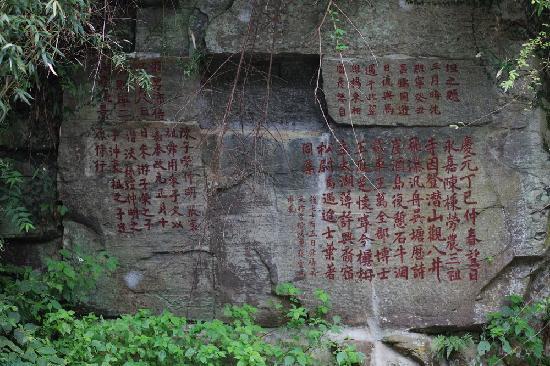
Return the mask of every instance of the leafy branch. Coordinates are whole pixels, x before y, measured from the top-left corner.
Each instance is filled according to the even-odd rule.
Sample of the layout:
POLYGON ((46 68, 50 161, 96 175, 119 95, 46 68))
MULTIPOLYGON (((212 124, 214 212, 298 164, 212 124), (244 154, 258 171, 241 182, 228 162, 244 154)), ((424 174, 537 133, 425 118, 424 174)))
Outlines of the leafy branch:
POLYGON ((136 82, 146 90, 151 90, 151 77, 143 70, 130 70, 121 46, 107 30, 108 4, 91 0, 3 0, 0 5, 0 122, 4 121, 16 103, 31 104, 33 90, 40 87, 44 77, 62 75, 63 65, 80 64, 91 52, 98 55, 98 69, 102 60, 110 58, 115 68, 128 72, 128 87, 131 88, 136 82), (97 30, 93 23, 96 18, 102 19, 101 31, 97 30))
POLYGON ((22 232, 28 232, 35 229, 32 220, 32 216, 25 206, 23 199, 22 188, 24 181, 22 174, 13 167, 11 162, 5 159, 0 159, 0 197, 1 209, 6 217, 22 232))

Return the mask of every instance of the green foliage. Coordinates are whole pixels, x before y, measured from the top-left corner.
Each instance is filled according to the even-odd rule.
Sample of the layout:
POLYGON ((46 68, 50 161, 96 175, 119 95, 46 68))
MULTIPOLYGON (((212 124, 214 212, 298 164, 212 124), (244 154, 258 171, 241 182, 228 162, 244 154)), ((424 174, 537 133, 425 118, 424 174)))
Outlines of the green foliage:
POLYGON ((546 365, 550 364, 550 358, 544 354, 544 345, 541 333, 550 320, 550 298, 528 305, 521 296, 513 295, 508 297, 509 305, 503 307, 501 311, 489 314, 488 323, 481 336, 477 347, 479 364, 485 359, 488 366, 509 364, 512 362, 531 365, 546 365))
POLYGON ((365 358, 364 354, 358 352, 354 346, 350 345, 347 345, 343 347, 338 347, 334 353, 337 361, 337 365, 342 366, 347 366, 358 365, 362 364, 365 358))
POLYGON ((20 232, 28 232, 35 228, 32 221, 32 216, 25 206, 23 200, 22 188, 23 182, 23 177, 20 172, 13 168, 13 164, 8 159, 0 159, 0 206, 3 213, 13 224, 20 232))
POLYGON ((335 50, 338 52, 342 52, 348 49, 348 45, 344 41, 347 31, 340 26, 342 22, 339 16, 340 12, 329 7, 328 11, 331 21, 333 25, 333 30, 330 34, 331 39, 335 42, 335 50))
POLYGON ((0 75, 3 80, 3 86, 0 92, 0 120, 4 119, 10 108, 12 102, 21 101, 29 105, 32 98, 29 92, 38 81, 39 66, 55 74, 56 59, 64 56, 58 41, 66 39, 75 42, 82 42, 87 33, 85 29, 88 25, 90 4, 86 1, 80 0, 55 0, 45 1, 5 0, 0 3, 0 75))
POLYGON ((544 366, 550 364, 550 358, 544 354, 544 345, 542 337, 542 332, 548 325, 550 321, 550 298, 528 305, 521 296, 513 295, 507 298, 509 304, 499 311, 488 314, 488 322, 476 343, 468 333, 463 336, 448 336, 440 335, 435 337, 432 343, 432 351, 441 359, 449 359, 468 348, 475 345, 476 353, 475 365, 483 366, 508 365, 512 364, 517 365, 544 366))
POLYGON ((436 355, 440 359, 444 359, 448 360, 454 355, 459 352, 463 351, 474 344, 473 340, 471 335, 468 333, 462 336, 449 336, 439 335, 435 337, 432 343, 432 350, 436 355))
MULTIPOLYGON (((501 68, 497 74, 498 78, 502 73, 507 74, 507 79, 501 82, 501 87, 506 91, 513 87, 520 75, 527 77, 534 87, 540 83, 540 79, 537 68, 529 69, 531 61, 538 51, 548 54, 550 47, 548 28, 548 24, 544 24, 545 30, 539 32, 537 36, 531 39, 527 42, 523 44, 518 56, 514 63, 505 63, 501 68), (522 70, 527 70, 522 73, 522 70)), ((550 67, 550 63, 548 59, 540 59, 541 64, 539 68, 544 69, 550 67)))
MULTIPOLYGON (((33 89, 40 87, 44 74, 57 76, 62 74, 63 64, 79 64, 86 54, 83 50, 91 50, 102 56, 100 60, 112 56, 111 60, 115 67, 125 71, 130 71, 121 46, 109 33, 105 28, 105 23, 97 31, 93 24, 94 15, 101 14, 102 22, 107 22, 107 3, 90 0, 2 0, 0 4, 0 76, 1 80, 0 95, 0 122, 4 121, 8 113, 16 102, 22 102, 30 106, 32 99, 33 89)), ((146 90, 150 90, 151 78, 143 69, 129 72, 128 83, 129 87, 137 83, 146 90)))
MULTIPOLYGON (((542 23, 537 35, 523 44, 516 59, 512 61, 507 60, 501 63, 497 76, 498 79, 501 75, 506 75, 506 79, 499 84, 506 91, 510 90, 515 84, 520 77, 524 77, 528 82, 529 87, 534 88, 540 86, 540 72, 546 70, 550 67, 550 40, 549 36, 550 26, 548 23, 542 23), (539 65, 532 65, 537 55, 539 56, 538 61, 539 65)), ((531 3, 537 16, 543 20, 543 14, 550 12, 550 0, 531 0, 531 3)))
POLYGON ((57 329, 68 329, 60 324, 62 318, 66 320, 74 316, 74 312, 64 310, 62 305, 74 305, 84 297, 85 293, 93 287, 100 274, 107 270, 111 272, 116 264, 115 260, 102 253, 96 256, 84 256, 64 250, 60 252, 63 260, 48 260, 46 271, 42 272, 26 267, 0 266, 0 365, 68 365, 61 352, 57 351, 50 324, 55 324, 61 326, 57 329))
POLYGON ((184 76, 187 78, 196 78, 200 72, 201 64, 203 63, 206 56, 204 52, 200 49, 193 49, 189 59, 185 60, 180 59, 179 64, 183 71, 184 76))
POLYGON ((131 67, 128 58, 126 54, 122 53, 115 53, 112 58, 112 65, 114 69, 124 72, 128 75, 126 83, 126 88, 129 90, 133 90, 137 86, 143 90, 149 95, 152 90, 152 75, 148 74, 145 70, 141 68, 135 69, 131 67))
POLYGON ((42 272, 28 268, 0 266, 0 364, 21 365, 144 365, 200 365, 219 366, 226 365, 249 366, 280 365, 291 366, 296 365, 305 366, 318 364, 313 355, 321 346, 332 347, 336 365, 359 365, 365 357, 353 347, 335 344, 324 336, 327 332, 334 329, 330 323, 316 316, 328 312, 329 296, 322 290, 315 291, 319 305, 313 313, 300 306, 297 297, 301 292, 292 285, 284 284, 278 287, 277 292, 282 296, 288 296, 292 305, 286 312, 288 326, 281 330, 281 335, 270 339, 272 331, 263 328, 254 321, 257 309, 249 305, 226 307, 224 313, 227 321, 215 320, 190 323, 184 318, 165 312, 159 315, 152 314, 149 310, 143 310, 114 319, 104 319, 93 314, 79 316, 70 308, 83 299, 86 291, 90 290, 103 271, 112 271, 116 264, 114 260, 102 253, 93 257, 62 250, 60 260, 47 260, 46 271, 42 272))
POLYGON ((531 0, 531 4, 533 5, 538 16, 541 16, 544 11, 550 9, 550 0, 531 0))

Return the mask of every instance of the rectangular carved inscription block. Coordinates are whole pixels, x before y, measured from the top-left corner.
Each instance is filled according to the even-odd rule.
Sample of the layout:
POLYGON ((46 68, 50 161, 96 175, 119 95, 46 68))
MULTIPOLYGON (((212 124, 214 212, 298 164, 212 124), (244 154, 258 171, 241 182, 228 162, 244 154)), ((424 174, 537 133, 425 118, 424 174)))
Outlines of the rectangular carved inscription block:
POLYGON ((484 122, 495 108, 494 88, 483 67, 470 60, 447 60, 431 58, 414 59, 410 58, 344 59, 329 58, 323 64, 323 85, 329 113, 334 121, 341 124, 368 125, 439 126, 462 123, 467 124, 484 122))

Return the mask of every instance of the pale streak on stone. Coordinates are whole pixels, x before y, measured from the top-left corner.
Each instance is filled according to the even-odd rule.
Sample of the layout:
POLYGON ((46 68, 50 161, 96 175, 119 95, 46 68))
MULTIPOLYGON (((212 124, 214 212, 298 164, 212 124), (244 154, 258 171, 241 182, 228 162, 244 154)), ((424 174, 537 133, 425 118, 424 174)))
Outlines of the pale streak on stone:
POLYGON ((371 366, 384 366, 388 365, 411 366, 417 366, 418 364, 410 359, 405 357, 401 355, 390 347, 386 345, 379 341, 376 341, 373 352, 371 356, 371 366))
POLYGON ((242 8, 238 16, 238 19, 242 22, 246 23, 250 21, 251 13, 249 9, 245 8, 242 8))
POLYGON ((143 274, 141 272, 135 271, 129 271, 124 277, 125 282, 129 289, 135 290, 143 278, 143 274))
POLYGON ((400 10, 409 11, 413 9, 413 5, 409 3, 408 4, 406 0, 399 0, 399 7, 402 9, 400 10))

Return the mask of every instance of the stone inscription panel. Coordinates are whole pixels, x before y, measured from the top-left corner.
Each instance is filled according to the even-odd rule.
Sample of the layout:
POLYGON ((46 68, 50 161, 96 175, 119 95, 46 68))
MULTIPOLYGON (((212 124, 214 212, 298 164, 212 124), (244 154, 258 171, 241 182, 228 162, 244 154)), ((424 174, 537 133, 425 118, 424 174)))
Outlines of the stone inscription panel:
POLYGON ((134 76, 129 78, 128 72, 113 70, 108 63, 98 70, 89 70, 85 73, 74 76, 83 87, 93 91, 93 97, 74 96, 69 93, 65 95, 65 105, 77 113, 72 119, 79 121, 80 126, 84 122, 88 124, 148 121, 154 122, 169 121, 174 122, 196 120, 197 111, 195 107, 195 100, 199 86, 199 81, 185 77, 182 67, 186 62, 186 58, 177 57, 163 58, 130 59, 128 67, 133 70, 133 75, 139 77, 144 71, 151 76, 150 83, 151 88, 143 88, 134 76), (87 74, 92 75, 91 79, 84 78, 87 74))
POLYGON ((131 67, 136 73, 139 70, 145 70, 151 77, 151 91, 148 92, 136 82, 132 85, 128 85, 128 73, 122 73, 112 74, 110 67, 104 67, 99 76, 98 85, 100 89, 100 100, 97 106, 97 121, 113 120, 122 121, 142 120, 157 121, 165 119, 165 112, 164 108, 165 96, 163 88, 162 75, 162 64, 160 59, 153 59, 151 60, 133 60, 131 67))
POLYGON ((116 229, 117 234, 134 234, 153 231, 171 231, 175 233, 198 234, 201 230, 204 207, 202 193, 203 178, 199 168, 201 164, 198 143, 198 131, 191 126, 180 124, 176 126, 169 124, 147 123, 140 126, 129 124, 118 124, 114 127, 107 128, 100 126, 93 127, 90 134, 87 172, 101 180, 109 189, 108 203, 111 214, 109 224, 116 229))
POLYGON ((466 60, 416 59, 386 59, 380 58, 371 60, 351 59, 329 59, 323 66, 324 89, 330 116, 338 123, 364 125, 416 125, 423 126, 481 122, 488 117, 492 104, 492 96, 491 85, 482 67, 466 60))
POLYGON ((370 283, 374 281, 432 281, 437 282, 478 281, 481 263, 480 248, 485 240, 475 227, 480 213, 487 203, 487 198, 481 193, 479 153, 473 137, 469 135, 450 137, 416 136, 384 138, 361 135, 356 139, 317 143, 305 142, 300 147, 303 160, 302 171, 306 178, 317 182, 314 186, 321 187, 320 191, 292 193, 285 198, 287 211, 294 219, 295 261, 297 277, 354 283, 370 283))

